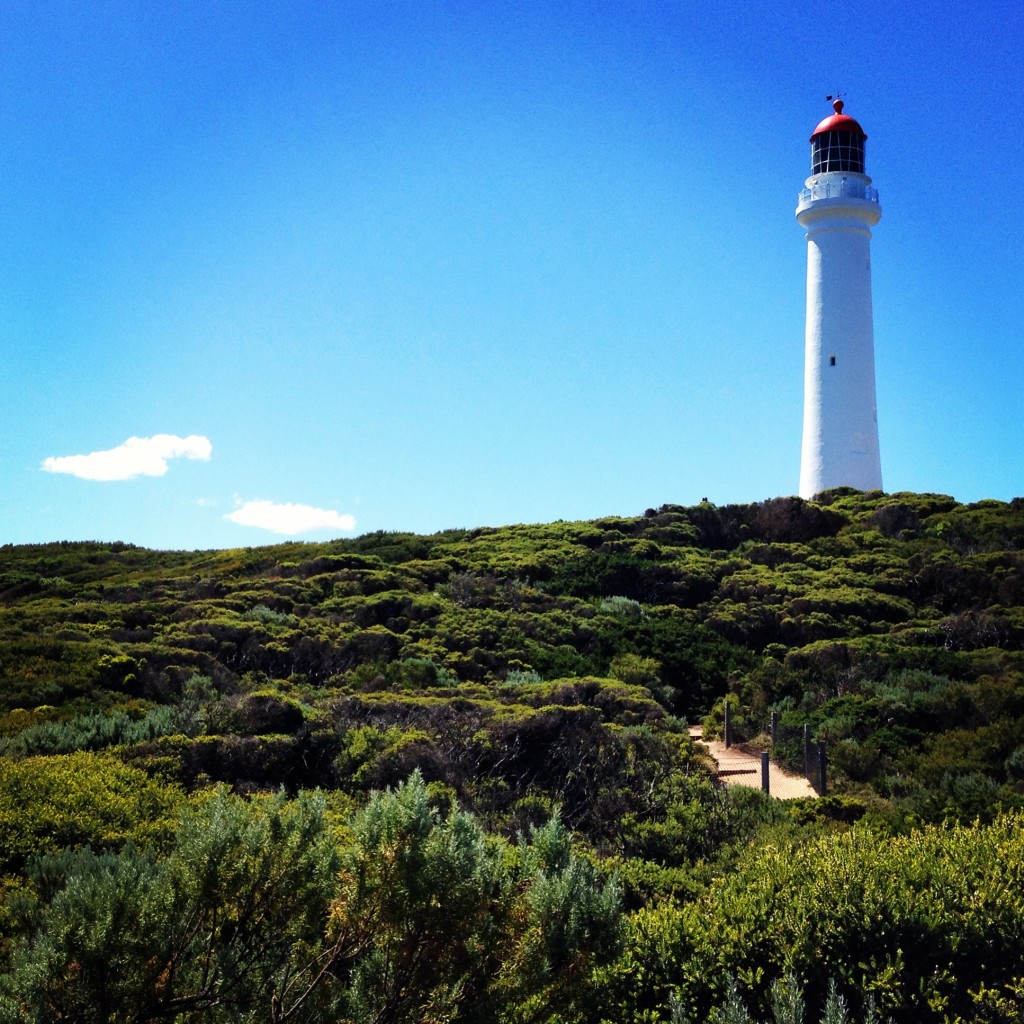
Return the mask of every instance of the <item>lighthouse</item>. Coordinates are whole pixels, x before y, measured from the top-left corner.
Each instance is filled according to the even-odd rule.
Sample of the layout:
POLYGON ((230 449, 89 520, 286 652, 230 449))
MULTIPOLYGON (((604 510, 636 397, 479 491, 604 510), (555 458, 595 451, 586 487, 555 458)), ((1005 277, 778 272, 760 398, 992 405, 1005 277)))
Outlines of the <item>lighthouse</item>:
POLYGON ((834 113, 820 122, 811 136, 811 172, 799 197, 795 217, 806 232, 807 264, 804 412, 799 496, 809 498, 826 489, 845 485, 869 491, 882 487, 877 423, 870 260, 871 229, 881 218, 878 193, 865 173, 865 134, 858 122, 843 113, 843 100, 833 102, 834 113))

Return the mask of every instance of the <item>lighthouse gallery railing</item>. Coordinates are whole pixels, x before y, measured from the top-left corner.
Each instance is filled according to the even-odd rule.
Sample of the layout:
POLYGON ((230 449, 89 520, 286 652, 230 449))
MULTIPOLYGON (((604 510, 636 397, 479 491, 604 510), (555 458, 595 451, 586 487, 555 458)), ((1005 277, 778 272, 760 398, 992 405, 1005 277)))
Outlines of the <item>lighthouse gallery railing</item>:
POLYGON ((801 191, 799 195, 799 204, 803 204, 814 200, 838 198, 857 198, 878 204, 879 200, 878 190, 873 187, 844 179, 838 182, 834 181, 822 182, 801 191))

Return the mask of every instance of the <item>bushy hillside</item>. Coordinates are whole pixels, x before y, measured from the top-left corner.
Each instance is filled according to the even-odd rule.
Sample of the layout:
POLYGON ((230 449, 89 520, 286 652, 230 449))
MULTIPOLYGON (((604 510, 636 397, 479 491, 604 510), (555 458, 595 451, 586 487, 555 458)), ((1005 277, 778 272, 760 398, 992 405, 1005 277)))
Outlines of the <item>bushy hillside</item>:
MULTIPOLYGON (((946 496, 838 491, 813 503, 783 498, 747 506, 665 506, 634 518, 446 532, 430 536, 384 533, 341 541, 210 552, 153 552, 122 544, 72 543, 0 548, 0 847, 8 895, 3 926, 10 974, 7 1019, 56 1019, 27 980, 44 944, 58 973, 79 961, 54 938, 52 921, 69 912, 67 892, 93 878, 96 900, 116 898, 118 872, 143 872, 158 889, 191 854, 180 846, 217 792, 226 830, 267 813, 264 794, 283 790, 282 823, 313 788, 324 792, 328 857, 358 857, 366 810, 388 788, 432 828, 470 828, 504 865, 489 883, 498 893, 552 822, 572 830, 593 905, 559 955, 537 953, 549 974, 531 975, 523 958, 530 942, 485 899, 507 946, 502 958, 465 961, 389 1002, 382 967, 335 950, 345 871, 310 862, 306 878, 324 908, 283 959, 241 998, 180 1003, 181 1020, 555 1020, 618 1021, 697 1020, 730 997, 766 1014, 773 983, 801 986, 816 1013, 833 979, 862 1017, 873 992, 880 1012, 902 1022, 1019 1020, 1024 938, 994 921, 1000 888, 1024 883, 1019 831, 1024 786, 1024 500, 963 505, 946 496), (686 733, 687 720, 715 729, 727 700, 739 735, 763 739, 772 711, 782 724, 776 757, 798 758, 794 737, 806 722, 830 746, 832 797, 786 805, 718 789, 686 733), (930 864, 906 879, 889 925, 843 918, 814 865, 843 857, 860 886, 872 886, 883 857, 930 864), (916 893, 968 855, 1002 861, 996 874, 978 865, 978 904, 957 895, 925 914, 916 893), (785 890, 792 899, 817 891, 831 939, 816 938, 813 906, 764 943, 777 917, 763 909, 785 890), (283 1017, 282 978, 303 976, 317 991, 283 1017), (978 968, 969 936, 990 926, 998 948, 978 968), (959 822, 979 843, 953 832, 919 830, 959 822), (469 990, 490 1016, 473 1017, 469 990)), ((134 1013, 74 1019, 170 1020, 174 984, 140 973, 134 1013)), ((386 948, 382 932, 363 951, 386 948)))

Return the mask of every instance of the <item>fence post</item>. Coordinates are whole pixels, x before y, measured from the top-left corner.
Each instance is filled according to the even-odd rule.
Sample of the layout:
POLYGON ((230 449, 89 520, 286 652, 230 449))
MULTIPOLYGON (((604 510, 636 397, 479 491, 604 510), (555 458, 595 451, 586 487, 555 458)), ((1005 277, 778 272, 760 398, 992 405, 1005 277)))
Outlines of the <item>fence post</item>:
POLYGON ((827 745, 825 741, 818 741, 818 764, 819 784, 818 791, 820 796, 825 796, 827 792, 827 745))
POLYGON ((762 790, 766 795, 770 795, 770 784, 769 773, 770 769, 769 754, 766 752, 761 752, 761 786, 762 790))
POLYGON ((804 745, 804 772, 806 779, 811 780, 813 772, 812 753, 811 727, 809 723, 804 725, 803 729, 804 745))
POLYGON ((732 744, 732 732, 731 711, 729 703, 727 699, 724 705, 724 746, 729 749, 732 744))
POLYGON ((777 743, 778 729, 778 712, 772 712, 770 720, 770 736, 773 746, 777 743))

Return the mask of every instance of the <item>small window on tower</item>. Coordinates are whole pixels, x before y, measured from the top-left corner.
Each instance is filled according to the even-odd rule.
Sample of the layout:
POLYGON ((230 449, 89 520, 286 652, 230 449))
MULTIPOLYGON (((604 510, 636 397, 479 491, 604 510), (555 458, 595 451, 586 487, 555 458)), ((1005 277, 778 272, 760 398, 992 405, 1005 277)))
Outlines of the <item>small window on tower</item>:
POLYGON ((831 354, 830 359, 830 366, 835 366, 836 364, 836 356, 831 354))

